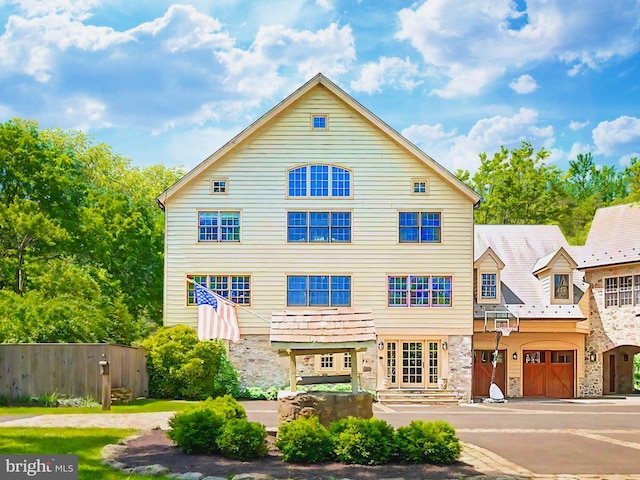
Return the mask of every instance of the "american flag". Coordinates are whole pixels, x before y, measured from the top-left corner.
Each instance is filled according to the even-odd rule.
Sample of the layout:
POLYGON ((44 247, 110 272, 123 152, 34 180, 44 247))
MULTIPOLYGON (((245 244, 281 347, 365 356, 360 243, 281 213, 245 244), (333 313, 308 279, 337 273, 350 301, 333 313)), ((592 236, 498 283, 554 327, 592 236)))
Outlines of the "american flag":
POLYGON ((237 343, 240 338, 237 314, 235 306, 210 290, 194 282, 195 294, 195 300, 198 307, 198 337, 200 340, 221 339, 227 339, 237 343))

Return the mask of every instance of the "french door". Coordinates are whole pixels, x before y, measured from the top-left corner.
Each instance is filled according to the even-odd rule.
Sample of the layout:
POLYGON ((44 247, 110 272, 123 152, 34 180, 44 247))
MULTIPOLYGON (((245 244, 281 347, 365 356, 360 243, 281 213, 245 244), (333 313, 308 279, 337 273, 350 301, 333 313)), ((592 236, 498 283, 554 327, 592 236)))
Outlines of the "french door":
POLYGON ((439 368, 438 354, 440 346, 438 341, 406 340, 408 341, 386 341, 386 373, 389 386, 397 388, 438 388, 439 368))

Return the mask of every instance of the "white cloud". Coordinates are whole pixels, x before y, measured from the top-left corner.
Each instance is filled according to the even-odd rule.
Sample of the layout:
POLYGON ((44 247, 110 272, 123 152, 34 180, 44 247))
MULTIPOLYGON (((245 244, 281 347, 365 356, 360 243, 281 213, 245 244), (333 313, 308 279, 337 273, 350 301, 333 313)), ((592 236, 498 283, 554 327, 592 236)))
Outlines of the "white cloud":
POLYGON ((330 10, 333 9, 333 5, 331 1, 332 0, 316 0, 315 3, 320 7, 326 10, 330 10))
POLYGON ((572 144, 572 145, 567 157, 568 160, 575 160, 579 154, 591 153, 595 150, 593 146, 588 144, 584 144, 579 142, 572 144))
POLYGON ((518 94, 528 94, 533 92, 540 87, 536 82, 534 78, 529 75, 525 74, 512 81, 508 86, 518 94))
POLYGON ((320 71, 330 77, 337 77, 347 71, 349 66, 356 58, 353 35, 350 26, 339 28, 335 22, 326 28, 315 32, 308 30, 294 30, 278 25, 264 26, 260 27, 254 42, 248 50, 235 48, 228 51, 217 52, 217 56, 228 72, 225 84, 228 90, 265 97, 269 97, 285 85, 285 79, 280 77, 279 72, 282 68, 291 70, 295 75, 288 75, 288 86, 299 85, 299 79, 307 80, 320 71))
POLYGON ((73 129, 82 130, 86 130, 92 128, 110 127, 111 123, 104 121, 104 114, 107 108, 105 104, 100 101, 94 99, 82 97, 72 98, 67 100, 67 105, 64 112, 73 129))
POLYGON ((460 168, 475 171, 480 164, 479 153, 484 152, 490 155, 499 151, 501 146, 508 148, 518 147, 522 140, 530 141, 536 150, 542 147, 550 148, 554 141, 554 132, 551 126, 538 125, 538 116, 535 110, 522 108, 512 116, 496 116, 479 120, 470 129, 466 135, 455 135, 455 131, 446 132, 441 125, 429 126, 413 126, 401 132, 409 139, 440 163, 452 172, 460 168))
POLYGON ((450 99, 465 94, 478 94, 481 89, 503 75, 505 71, 546 60, 559 61, 568 64, 568 74, 575 75, 585 68, 595 69, 615 57, 624 57, 637 52, 639 36, 631 34, 639 29, 637 19, 640 15, 640 4, 634 0, 623 0, 614 3, 591 0, 584 2, 578 10, 573 3, 560 0, 527 0, 526 10, 520 11, 516 3, 509 0, 429 0, 416 7, 404 8, 398 14, 401 27, 395 37, 410 43, 422 56, 426 64, 438 68, 444 85, 433 90, 434 94, 450 99), (602 18, 607 18, 607 29, 602 29, 602 18))
POLYGON ((351 82, 350 86, 352 90, 365 92, 369 94, 380 93, 383 85, 390 85, 410 91, 423 82, 414 78, 418 76, 418 70, 416 65, 411 62, 408 58, 402 59, 395 57, 382 57, 376 62, 372 62, 365 64, 362 68, 359 78, 351 82))
POLYGON ((627 154, 629 150, 637 150, 640 146, 640 119, 635 117, 626 116, 622 116, 612 121, 605 121, 601 122, 593 129, 592 134, 597 152, 609 156, 622 155, 627 154))
POLYGON ((588 121, 582 122, 575 121, 571 121, 569 125, 569 128, 574 131, 577 131, 582 129, 588 125, 589 123, 588 121))

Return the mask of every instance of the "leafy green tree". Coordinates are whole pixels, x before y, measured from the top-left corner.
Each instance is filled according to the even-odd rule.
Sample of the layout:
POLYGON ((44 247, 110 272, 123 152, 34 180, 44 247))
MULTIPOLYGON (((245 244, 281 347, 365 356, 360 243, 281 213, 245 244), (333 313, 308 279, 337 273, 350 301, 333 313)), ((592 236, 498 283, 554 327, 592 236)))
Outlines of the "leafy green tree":
POLYGON ((475 213, 475 222, 481 224, 544 224, 553 223, 563 211, 565 202, 562 186, 562 171, 556 167, 548 165, 544 161, 551 153, 542 148, 536 154, 531 144, 523 141, 519 148, 507 149, 503 147, 490 158, 485 152, 480 154, 481 165, 472 177, 469 172, 464 170, 457 171, 456 175, 482 196, 482 201, 475 213))

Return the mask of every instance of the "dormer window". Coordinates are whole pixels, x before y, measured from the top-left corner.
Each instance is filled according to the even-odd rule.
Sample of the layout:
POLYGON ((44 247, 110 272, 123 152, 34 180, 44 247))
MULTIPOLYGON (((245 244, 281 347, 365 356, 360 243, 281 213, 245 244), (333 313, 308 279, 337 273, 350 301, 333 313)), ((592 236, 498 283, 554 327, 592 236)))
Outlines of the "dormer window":
POLYGON ((495 300, 497 297, 497 273, 481 273, 481 299, 486 300, 495 300))
POLYGON ((569 274, 554 274, 554 299, 559 300, 570 300, 569 291, 569 274))

